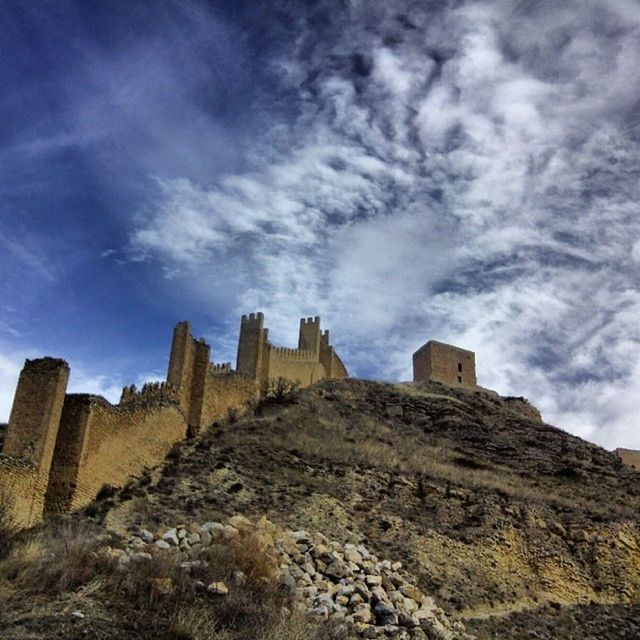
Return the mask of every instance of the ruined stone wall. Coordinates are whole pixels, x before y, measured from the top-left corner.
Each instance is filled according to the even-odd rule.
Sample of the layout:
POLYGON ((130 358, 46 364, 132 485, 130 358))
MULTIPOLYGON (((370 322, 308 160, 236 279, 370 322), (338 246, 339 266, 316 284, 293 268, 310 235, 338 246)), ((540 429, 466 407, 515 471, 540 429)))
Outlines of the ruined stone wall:
POLYGON ((128 479, 161 462, 176 442, 216 421, 226 419, 231 411, 239 415, 251 407, 266 389, 268 380, 282 377, 299 381, 302 386, 308 386, 333 373, 334 377, 346 377, 346 370, 328 342, 328 332, 321 336, 318 317, 301 320, 300 344, 310 349, 280 349, 269 344, 262 313, 243 316, 238 351, 238 371, 234 372, 229 364, 215 365, 210 363, 210 348, 203 339, 194 340, 188 322, 179 322, 174 331, 166 382, 148 383, 139 392, 134 385, 124 388, 119 405, 112 405, 102 397, 85 394, 65 394, 69 371, 67 362, 50 358, 27 362, 21 374, 9 424, 6 430, 0 461, 0 491, 10 495, 11 508, 20 524, 31 524, 45 515, 69 512, 88 504, 105 485, 122 486, 128 479))
POLYGON ((624 464, 629 466, 635 469, 640 471, 640 451, 628 449, 619 448, 615 450, 615 452, 624 464))
POLYGON ((44 496, 46 487, 45 480, 36 467, 25 459, 18 456, 11 456, 0 454, 0 506, 7 510, 7 514, 11 523, 18 527, 27 527, 40 520, 43 512, 44 496))
POLYGON ((471 351, 435 341, 429 341, 413 354, 413 361, 414 381, 428 381, 441 382, 448 385, 469 388, 475 388, 477 382, 475 368, 475 354, 471 351))
POLYGON ((121 486, 131 477, 139 474, 144 468, 153 467, 161 462, 175 443, 186 436, 187 426, 184 414, 176 403, 155 402, 145 406, 134 403, 114 406, 98 396, 76 394, 67 396, 60 425, 60 435, 55 451, 46 499, 45 514, 62 513, 87 505, 104 485, 121 486))

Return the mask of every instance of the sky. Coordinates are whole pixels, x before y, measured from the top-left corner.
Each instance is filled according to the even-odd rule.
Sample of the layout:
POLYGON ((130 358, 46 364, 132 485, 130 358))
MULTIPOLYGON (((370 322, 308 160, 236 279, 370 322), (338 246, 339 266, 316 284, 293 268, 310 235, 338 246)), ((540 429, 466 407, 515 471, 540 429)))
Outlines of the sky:
POLYGON ((411 353, 431 338, 475 350, 479 384, 507 395, 525 396, 541 410, 546 421, 608 448, 640 448, 640 9, 636 0, 331 0, 98 2, 5 0, 0 6, 0 420, 7 420, 20 367, 26 357, 63 356, 71 365, 70 391, 100 393, 115 402, 123 385, 164 378, 173 325, 184 319, 211 344, 215 362, 235 361, 240 314, 263 310, 273 343, 295 347, 299 317, 320 315, 351 375, 389 381, 411 379, 411 353))

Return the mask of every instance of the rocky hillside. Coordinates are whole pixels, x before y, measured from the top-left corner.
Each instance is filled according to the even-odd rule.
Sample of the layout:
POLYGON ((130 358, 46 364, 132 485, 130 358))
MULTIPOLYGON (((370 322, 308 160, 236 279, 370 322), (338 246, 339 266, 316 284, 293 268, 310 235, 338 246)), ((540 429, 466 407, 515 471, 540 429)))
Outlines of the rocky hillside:
POLYGON ((476 638, 640 638, 637 616, 640 584, 640 474, 622 466, 614 455, 541 422, 538 412, 522 398, 502 398, 490 392, 472 392, 431 384, 387 384, 347 380, 323 382, 298 394, 287 403, 266 403, 252 416, 218 425, 175 449, 164 464, 117 492, 107 490, 75 520, 113 531, 123 540, 142 530, 158 535, 179 524, 224 521, 238 513, 255 521, 264 516, 283 529, 316 533, 340 544, 360 546, 392 563, 400 563, 419 591, 434 600, 450 621, 459 620, 476 638))

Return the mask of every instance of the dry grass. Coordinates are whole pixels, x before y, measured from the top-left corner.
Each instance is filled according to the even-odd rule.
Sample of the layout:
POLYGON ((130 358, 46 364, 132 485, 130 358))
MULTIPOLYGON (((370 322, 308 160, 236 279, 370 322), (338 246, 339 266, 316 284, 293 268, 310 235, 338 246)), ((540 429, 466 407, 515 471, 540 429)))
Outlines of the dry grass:
POLYGON ((16 530, 11 520, 9 508, 9 503, 8 499, 4 493, 0 491, 0 561, 6 557, 10 552, 16 532, 16 530))
POLYGON ((59 594, 89 583, 98 575, 113 570, 114 566, 113 560, 98 552, 107 542, 97 538, 93 529, 70 523, 64 523, 57 526, 48 526, 14 538, 10 550, 0 565, 0 575, 13 583, 17 589, 31 593, 59 594))
MULTIPOLYGON (((311 459, 317 458, 352 467, 357 465, 394 474, 414 475, 449 483, 456 486, 473 490, 484 489, 499 492, 512 498, 529 502, 539 502, 597 513, 607 514, 605 510, 580 497, 568 497, 556 491, 551 487, 545 487, 539 482, 528 482, 510 466, 487 463, 483 469, 464 466, 459 463, 460 454, 450 446, 425 443, 424 439, 407 434, 403 435, 403 447, 395 447, 390 437, 389 442, 366 437, 366 428, 354 439, 350 440, 342 435, 328 434, 322 430, 301 430, 296 433, 296 447, 311 459)), ((374 433, 384 434, 384 426, 377 424, 374 433)))
POLYGON ((48 524, 37 530, 25 531, 14 540, 6 557, 0 561, 0 584, 10 585, 9 593, 17 594, 20 599, 45 593, 49 599, 64 598, 69 594, 90 593, 94 599, 108 604, 126 629, 139 629, 135 637, 174 640, 338 640, 348 638, 346 630, 327 625, 319 625, 295 611, 289 597, 279 585, 277 557, 271 532, 259 530, 244 532, 241 538, 203 549, 197 558, 203 563, 188 570, 180 566, 181 556, 175 552, 155 552, 150 559, 133 560, 123 569, 105 548, 116 543, 113 539, 83 525, 65 522, 48 524), (218 596, 208 592, 205 586, 215 581, 223 581, 229 588, 228 595, 218 596))
POLYGON ((290 616, 291 602, 279 587, 277 577, 278 568, 272 537, 263 531, 247 532, 239 539, 223 545, 215 545, 202 551, 198 558, 203 564, 185 573, 171 553, 155 555, 151 561, 137 563, 126 572, 113 577, 109 589, 113 595, 120 593, 124 597, 122 604, 142 617, 154 637, 190 640, 296 640, 322 640, 341 636, 320 636, 317 626, 296 615, 290 616), (227 596, 210 595, 203 586, 215 581, 223 581, 230 588, 227 596), (243 582, 238 582, 237 571, 244 573, 243 582))

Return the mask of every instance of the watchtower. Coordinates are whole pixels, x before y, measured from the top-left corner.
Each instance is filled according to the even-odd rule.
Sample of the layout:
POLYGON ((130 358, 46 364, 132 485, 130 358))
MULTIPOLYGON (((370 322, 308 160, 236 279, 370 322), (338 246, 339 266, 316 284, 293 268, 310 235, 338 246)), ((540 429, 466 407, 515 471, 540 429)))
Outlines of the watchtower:
POLYGON ((264 346, 267 341, 268 334, 264 327, 264 316, 262 312, 242 316, 241 321, 236 368, 237 372, 257 381, 261 378, 263 367, 264 346))
POLYGON ((300 321, 298 349, 318 353, 320 349, 321 338, 320 319, 319 315, 314 317, 301 318, 300 321))
POLYGON ((471 351, 436 341, 429 341, 413 354, 413 381, 433 381, 466 388, 475 388, 477 384, 475 366, 475 353, 471 351))
POLYGON ((55 446, 69 375, 69 367, 66 361, 48 357, 32 360, 27 360, 20 374, 3 446, 3 454, 22 456, 34 464, 41 475, 48 475, 55 446))
POLYGON ((190 324, 185 321, 177 324, 174 330, 167 377, 167 383, 175 388, 178 401, 187 418, 190 431, 194 432, 199 428, 201 415, 205 383, 210 360, 210 347, 203 339, 195 340, 191 334, 190 324))

